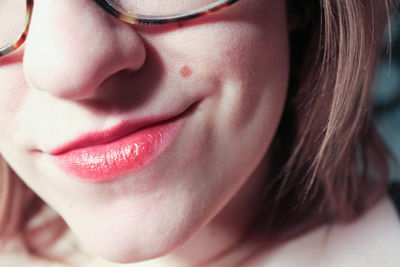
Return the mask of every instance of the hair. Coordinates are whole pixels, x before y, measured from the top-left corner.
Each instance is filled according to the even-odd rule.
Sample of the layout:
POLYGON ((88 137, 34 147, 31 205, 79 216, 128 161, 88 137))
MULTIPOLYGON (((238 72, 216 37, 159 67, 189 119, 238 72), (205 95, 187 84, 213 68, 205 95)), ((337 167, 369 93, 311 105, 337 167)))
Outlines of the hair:
MULTIPOLYGON (((371 123, 372 107, 371 92, 375 69, 380 51, 382 34, 393 6, 391 0, 349 0, 345 1, 323 0, 287 0, 290 30, 291 53, 291 78, 285 110, 271 150, 274 155, 275 176, 266 180, 265 192, 261 199, 259 217, 255 220, 256 229, 285 229, 287 238, 325 222, 349 221, 355 219, 380 199, 386 192, 388 176, 388 155, 382 142, 371 123)), ((32 228, 32 222, 47 205, 28 187, 21 181, 5 161, 0 159, 0 239, 4 242, 13 237, 21 237, 28 251, 35 255, 44 255, 42 248, 48 246, 68 229, 60 217, 52 218, 45 222, 46 227, 53 224, 54 236, 45 242, 35 243, 31 237, 42 230, 51 231, 41 225, 32 228)))
POLYGON ((308 0, 304 1, 288 0, 289 25, 298 25, 290 31, 291 54, 291 77, 285 110, 272 147, 276 162, 274 179, 267 182, 266 189, 260 202, 259 215, 252 228, 267 233, 271 239, 287 239, 313 228, 321 223, 348 222, 357 218, 387 193, 390 154, 373 126, 371 118, 373 112, 372 85, 375 75, 375 68, 379 59, 383 33, 391 13, 394 9, 394 3, 389 0, 382 1, 362 0, 341 1, 323 0, 308 0))

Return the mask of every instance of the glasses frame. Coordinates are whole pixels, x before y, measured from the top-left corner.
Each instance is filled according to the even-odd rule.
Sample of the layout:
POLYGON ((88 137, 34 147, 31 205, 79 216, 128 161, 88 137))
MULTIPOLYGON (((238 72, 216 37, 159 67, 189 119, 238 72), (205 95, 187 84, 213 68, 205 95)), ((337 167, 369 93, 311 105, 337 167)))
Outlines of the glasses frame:
MULTIPOLYGON (((96 3, 109 13, 118 19, 126 23, 134 25, 144 25, 149 26, 183 22, 184 21, 190 20, 213 13, 231 5, 239 1, 240 0, 218 0, 214 3, 208 5, 204 7, 188 12, 163 16, 152 16, 129 13, 115 6, 108 0, 94 0, 96 3)), ((0 57, 7 55, 19 48, 25 41, 28 33, 31 20, 34 3, 34 0, 26 0, 27 12, 23 32, 17 40, 3 47, 0 47, 0 57)))

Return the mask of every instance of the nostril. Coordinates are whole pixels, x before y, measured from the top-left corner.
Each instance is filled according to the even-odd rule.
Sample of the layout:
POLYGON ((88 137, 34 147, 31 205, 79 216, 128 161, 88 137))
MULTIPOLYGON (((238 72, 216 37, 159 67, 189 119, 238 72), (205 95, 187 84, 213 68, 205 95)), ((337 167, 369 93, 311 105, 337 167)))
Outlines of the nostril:
POLYGON ((35 11, 32 18, 29 34, 25 44, 24 61, 24 70, 26 78, 33 88, 45 91, 53 96, 69 100, 84 100, 98 97, 99 86, 106 80, 122 70, 138 71, 145 62, 146 52, 142 38, 129 26, 109 16, 105 16, 91 1, 77 5, 70 1, 57 1, 43 2, 39 1, 35 6, 35 11))

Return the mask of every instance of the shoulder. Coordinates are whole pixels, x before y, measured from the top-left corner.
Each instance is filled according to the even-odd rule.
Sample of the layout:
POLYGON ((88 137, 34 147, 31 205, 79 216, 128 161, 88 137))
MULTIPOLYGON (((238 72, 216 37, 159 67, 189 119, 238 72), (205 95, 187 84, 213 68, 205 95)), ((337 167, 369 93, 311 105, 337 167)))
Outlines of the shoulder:
POLYGON ((28 254, 25 249, 21 241, 22 240, 16 239, 18 238, 14 238, 6 241, 1 240, 1 242, 5 242, 3 247, 1 247, 0 252, 0 266, 30 266, 32 262, 29 258, 28 254))
POLYGON ((357 220, 350 223, 325 226, 320 227, 297 238, 280 245, 271 251, 267 249, 251 260, 250 266, 265 266, 286 267, 290 266, 309 267, 374 267, 378 266, 387 267, 394 267, 399 266, 400 260, 400 222, 398 214, 392 201, 387 196, 357 220))
POLYGON ((365 214, 357 220, 349 224, 337 225, 331 227, 328 233, 328 242, 325 256, 328 261, 333 263, 325 266, 380 266, 399 266, 400 258, 400 222, 398 214, 392 201, 387 197, 385 197, 365 214))
POLYGON ((46 261, 37 257, 30 255, 26 248, 21 240, 17 238, 14 238, 9 240, 5 243, 4 247, 1 247, 0 252, 0 267, 16 267, 14 266, 22 267, 68 267, 60 262, 54 262, 46 261))

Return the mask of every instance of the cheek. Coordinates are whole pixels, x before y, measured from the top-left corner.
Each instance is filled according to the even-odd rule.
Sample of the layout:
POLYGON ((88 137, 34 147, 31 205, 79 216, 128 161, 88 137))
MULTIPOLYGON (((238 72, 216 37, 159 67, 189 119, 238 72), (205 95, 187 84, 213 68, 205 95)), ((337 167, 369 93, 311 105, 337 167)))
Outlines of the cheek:
POLYGON ((221 82, 219 118, 218 124, 222 125, 235 134, 241 132, 246 125, 251 127, 262 122, 273 125, 279 120, 286 94, 289 72, 289 55, 288 38, 285 26, 285 21, 280 21, 283 23, 278 25, 270 24, 264 28, 249 24, 238 27, 231 27, 230 31, 223 33, 217 33, 214 39, 216 43, 210 48, 211 52, 202 54, 207 59, 208 63, 202 62, 202 69, 205 69, 221 82))
MULTIPOLYGON (((157 50, 165 63, 166 69, 174 69, 174 66, 183 66, 177 72, 186 77, 187 70, 185 64, 191 68, 191 75, 185 78, 189 85, 194 79, 200 87, 185 87, 187 91, 202 90, 207 91, 207 97, 201 107, 202 117, 205 121, 202 127, 198 127, 192 135, 197 136, 200 131, 204 138, 196 141, 200 145, 187 152, 188 157, 192 156, 190 163, 204 159, 211 170, 227 168, 220 172, 233 174, 231 172, 244 174, 235 176, 241 179, 247 176, 255 164, 265 152, 274 134, 279 122, 285 99, 289 72, 289 58, 288 37, 285 12, 276 12, 276 16, 268 13, 264 19, 259 13, 257 21, 248 21, 226 20, 214 24, 208 23, 185 26, 176 31, 157 36, 153 43, 158 45, 157 50), (222 163, 215 166, 215 162, 222 163)), ((200 173, 205 172, 201 165, 196 171, 189 169, 188 173, 200 173)), ((187 167, 183 165, 181 169, 192 168, 192 164, 187 167)), ((216 173, 203 176, 214 177, 216 173)), ((223 188, 224 180, 219 188, 223 188)))
POLYGON ((1 133, 3 134, 5 130, 9 128, 15 121, 17 114, 21 109, 27 94, 27 86, 24 75, 22 69, 22 63, 18 62, 12 62, 13 58, 8 56, 4 58, 0 58, 0 125, 2 125, 1 133))

